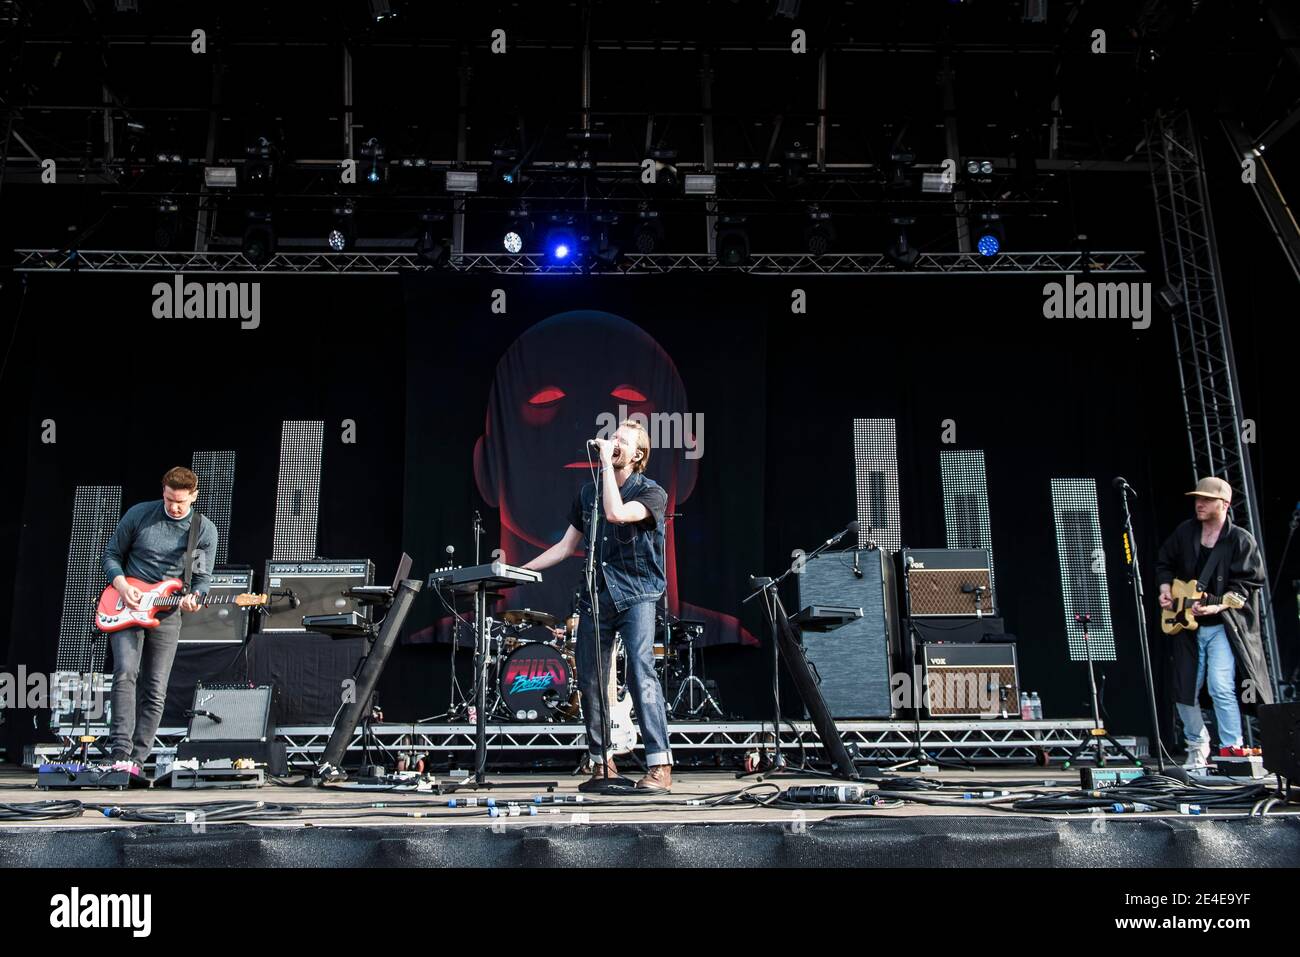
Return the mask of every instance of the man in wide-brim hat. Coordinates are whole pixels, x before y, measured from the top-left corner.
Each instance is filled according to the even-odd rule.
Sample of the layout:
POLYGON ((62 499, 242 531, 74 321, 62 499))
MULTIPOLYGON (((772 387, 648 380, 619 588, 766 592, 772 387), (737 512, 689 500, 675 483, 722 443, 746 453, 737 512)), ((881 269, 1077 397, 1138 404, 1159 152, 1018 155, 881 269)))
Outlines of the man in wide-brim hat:
POLYGON ((1162 609, 1172 606, 1170 587, 1174 578, 1200 582, 1200 590, 1216 597, 1216 604, 1197 603, 1192 610, 1199 627, 1169 637, 1173 644, 1173 693, 1188 744, 1188 767, 1205 766, 1210 752, 1210 737, 1198 704, 1202 687, 1207 687, 1214 708, 1221 755, 1242 754, 1242 710, 1251 715, 1260 703, 1273 703, 1272 691, 1260 634, 1261 597, 1267 571, 1253 535, 1232 523, 1230 513, 1232 489, 1222 478, 1205 477, 1187 495, 1194 498, 1195 518, 1182 523, 1161 547, 1156 564, 1162 609), (1246 600, 1242 608, 1224 607, 1222 596, 1233 592, 1246 600))

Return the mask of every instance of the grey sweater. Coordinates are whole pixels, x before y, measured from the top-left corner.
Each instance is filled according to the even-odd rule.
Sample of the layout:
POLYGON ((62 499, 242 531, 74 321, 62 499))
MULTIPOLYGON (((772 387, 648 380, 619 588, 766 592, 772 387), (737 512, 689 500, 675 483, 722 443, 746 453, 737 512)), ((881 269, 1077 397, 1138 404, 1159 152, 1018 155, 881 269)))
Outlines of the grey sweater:
MULTIPOLYGON (((106 548, 102 562, 103 569, 110 582, 119 574, 149 582, 153 582, 172 577, 184 579, 185 553, 191 522, 196 513, 193 508, 184 518, 177 520, 167 515, 162 499, 134 505, 122 516, 106 548)), ((196 548, 201 553, 195 563, 191 586, 195 593, 207 594, 217 552, 218 534, 215 525, 206 517, 202 517, 196 548)))

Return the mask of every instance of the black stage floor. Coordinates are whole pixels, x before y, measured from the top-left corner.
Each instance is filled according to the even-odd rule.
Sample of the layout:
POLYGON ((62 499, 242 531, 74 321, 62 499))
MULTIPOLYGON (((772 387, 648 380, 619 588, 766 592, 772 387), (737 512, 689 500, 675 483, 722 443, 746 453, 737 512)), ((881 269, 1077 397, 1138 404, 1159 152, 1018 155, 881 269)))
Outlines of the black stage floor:
POLYGON ((884 784, 893 794, 901 786, 924 787, 909 801, 847 807, 763 805, 781 788, 839 783, 813 777, 742 781, 718 771, 682 771, 670 796, 596 796, 579 803, 551 803, 556 796, 573 802, 580 777, 542 773, 489 775, 490 789, 459 791, 455 798, 478 801, 478 806, 449 808, 450 795, 287 786, 213 790, 148 789, 59 791, 38 790, 33 772, 0 769, 0 804, 29 806, 51 800, 81 801, 65 819, 0 821, 0 867, 598 866, 695 867, 824 866, 891 867, 1290 867, 1300 860, 1300 808, 1293 804, 1251 816, 1252 794, 1236 807, 1193 816, 1173 810, 1118 814, 1008 811, 1010 797, 1077 795, 1078 772, 984 768, 895 777, 884 784), (490 816, 488 798, 506 810, 501 816, 490 816), (103 808, 119 808, 126 816, 105 817, 103 808), (987 791, 1011 791, 1011 796, 981 797, 987 791))

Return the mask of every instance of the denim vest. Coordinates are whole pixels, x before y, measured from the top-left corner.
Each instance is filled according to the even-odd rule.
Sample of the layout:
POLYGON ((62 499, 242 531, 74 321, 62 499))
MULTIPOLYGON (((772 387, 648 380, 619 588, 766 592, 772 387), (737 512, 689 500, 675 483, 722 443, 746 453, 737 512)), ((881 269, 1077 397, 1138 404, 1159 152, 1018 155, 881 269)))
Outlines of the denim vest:
MULTIPOLYGON (((602 510, 600 514, 596 546, 597 569, 602 576, 617 610, 623 611, 632 605, 658 599, 665 591, 666 583, 664 567, 665 535, 662 521, 652 530, 633 524, 614 524, 607 521, 602 510)), ((619 490, 625 502, 647 486, 659 487, 644 474, 633 472, 619 490)), ((580 495, 584 518, 583 531, 590 548, 589 524, 596 488, 593 483, 582 487, 580 495)))

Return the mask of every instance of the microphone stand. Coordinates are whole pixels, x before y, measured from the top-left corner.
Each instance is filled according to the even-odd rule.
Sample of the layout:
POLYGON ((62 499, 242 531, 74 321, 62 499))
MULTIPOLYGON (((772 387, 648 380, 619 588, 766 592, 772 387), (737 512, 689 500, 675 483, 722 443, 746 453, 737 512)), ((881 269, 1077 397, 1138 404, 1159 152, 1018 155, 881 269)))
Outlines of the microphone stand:
MULTIPOLYGON (((1171 771, 1165 764, 1166 751, 1162 740, 1156 699, 1144 600, 1144 591, 1129 502, 1129 493, 1134 490, 1124 481, 1117 486, 1121 496, 1123 515, 1123 540, 1127 574, 1132 591, 1137 623, 1137 634, 1145 687, 1147 694, 1155 754, 1159 775, 1170 775, 1171 771)), ((1186 774, 1178 767, 1172 775, 1186 780, 1186 774)), ((1102 753, 1100 740, 1097 745, 1100 760, 1102 753)), ((1087 636, 1085 625, 1085 644, 1087 636)), ((1091 673, 1091 659, 1089 665, 1091 673)))
POLYGON ((633 788, 633 782, 627 778, 609 775, 609 750, 610 728, 603 652, 600 627, 599 592, 597 585, 596 553, 606 466, 601 458, 596 480, 592 508, 588 523, 588 544, 584 573, 589 601, 592 612, 592 640, 595 645, 595 654, 601 736, 601 766, 600 773, 603 783, 595 793, 624 793, 633 788))
MULTIPOLYGON (((817 547, 814 551, 802 557, 801 563, 793 564, 776 579, 751 575, 751 583, 759 587, 742 601, 743 605, 761 594, 764 598, 764 608, 771 632, 773 667, 773 706, 774 744, 773 753, 765 765, 751 772, 742 772, 735 775, 739 779, 758 774, 760 780, 777 776, 803 776, 822 773, 809 770, 790 770, 781 750, 781 714, 779 684, 780 646, 783 639, 788 642, 787 654, 795 654, 801 651, 778 593, 779 585, 798 567, 815 558, 827 548, 839 542, 856 526, 855 522, 817 547)), ((822 740, 822 744, 837 769, 835 776, 850 780, 860 780, 857 770, 842 741, 833 720, 812 678, 807 677, 799 691, 822 740)), ((804 669, 791 669, 797 685, 808 670, 804 669)))

